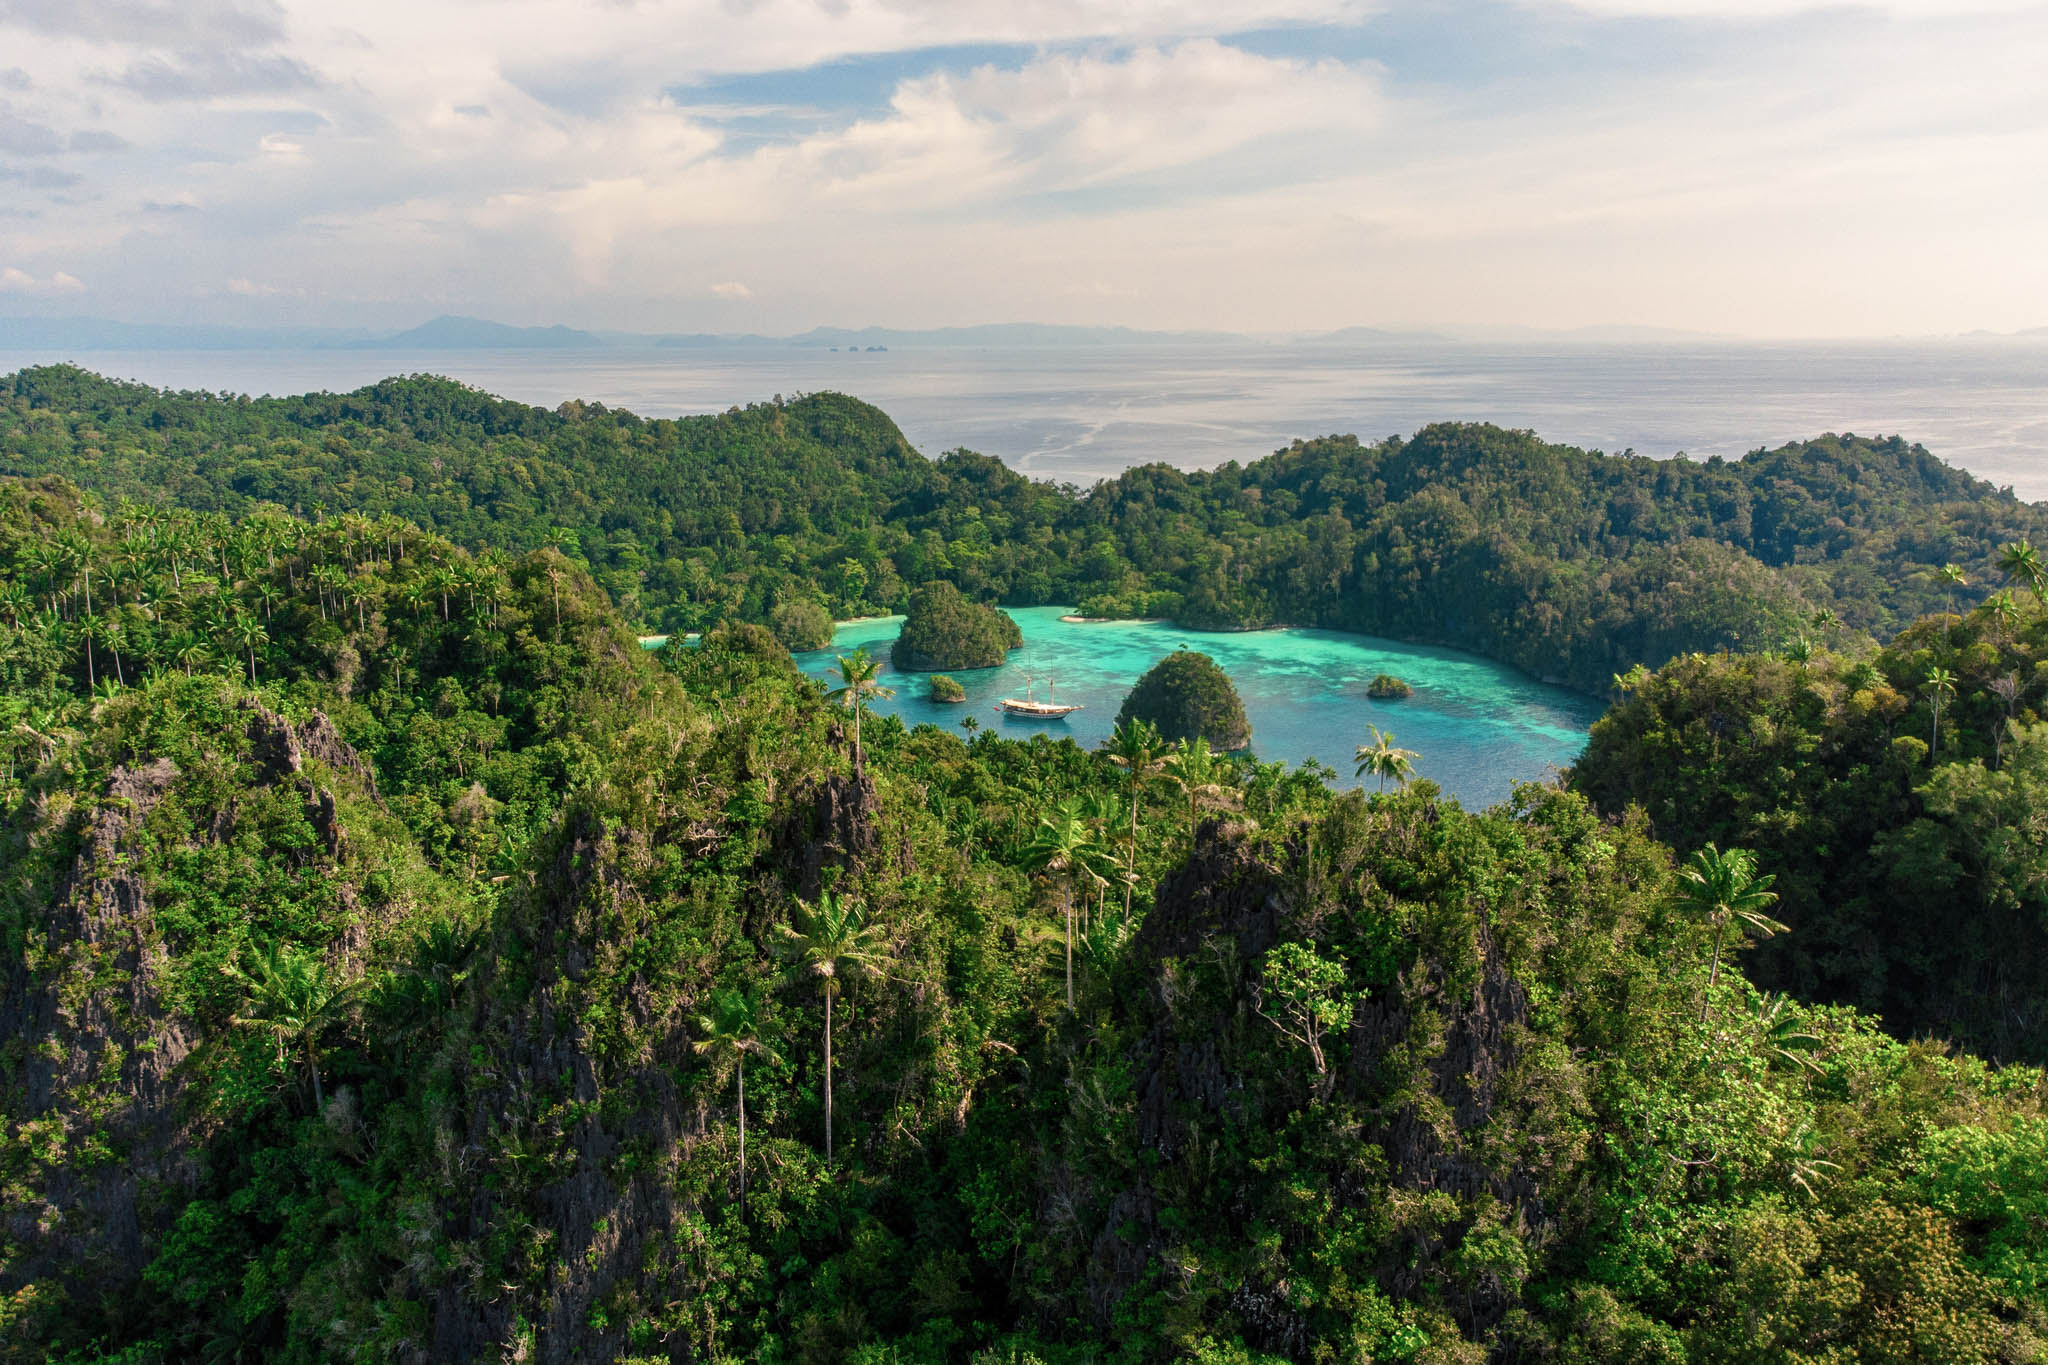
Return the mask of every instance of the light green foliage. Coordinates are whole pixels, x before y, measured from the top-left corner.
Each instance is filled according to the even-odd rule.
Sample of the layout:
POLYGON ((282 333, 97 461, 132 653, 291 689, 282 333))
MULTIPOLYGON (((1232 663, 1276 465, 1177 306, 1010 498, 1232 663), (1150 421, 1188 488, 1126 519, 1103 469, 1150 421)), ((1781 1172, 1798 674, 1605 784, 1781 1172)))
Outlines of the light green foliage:
POLYGON ((2048 1183, 2041 1178, 2048 1165, 2048 1119, 2019 1119, 2003 1130, 1970 1125, 1936 1129, 1921 1137, 1911 1180, 1935 1208, 1979 1232, 1970 1264, 2017 1300, 2038 1305, 2048 1304, 2048 1183))
POLYGON ((1369 776, 1378 779, 1379 789, 1383 791, 1390 779, 1399 787, 1405 787, 1415 776, 1414 760, 1419 756, 1413 751, 1395 747, 1393 733, 1381 731, 1376 725, 1368 727, 1369 742, 1358 746, 1355 752, 1356 766, 1355 776, 1362 778, 1369 776))
POLYGON ((1261 972, 1261 998, 1254 1008, 1285 1036, 1306 1047, 1318 1075, 1328 1072, 1324 1041, 1348 1028, 1362 994, 1347 991, 1344 964, 1318 956, 1309 945, 1288 942, 1267 953, 1261 972))
POLYGON ((1767 939, 1788 927, 1764 913, 1778 898, 1771 889, 1773 875, 1758 875, 1755 856, 1746 849, 1732 848, 1723 852, 1710 843, 1693 854, 1678 871, 1675 904, 1683 914, 1713 933, 1713 944, 1709 974, 1702 1000, 1702 1019, 1717 979, 1723 941, 1731 928, 1740 937, 1751 932, 1767 939))

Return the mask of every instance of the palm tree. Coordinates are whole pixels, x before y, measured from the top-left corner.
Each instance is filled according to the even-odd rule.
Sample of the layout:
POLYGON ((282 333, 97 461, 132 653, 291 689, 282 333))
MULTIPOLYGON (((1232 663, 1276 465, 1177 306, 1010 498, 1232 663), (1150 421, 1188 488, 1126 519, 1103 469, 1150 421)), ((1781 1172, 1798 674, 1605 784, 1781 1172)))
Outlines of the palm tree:
POLYGON ((1415 776, 1414 759, 1418 756, 1415 752, 1394 747, 1395 736, 1390 732, 1383 732, 1375 725, 1369 727, 1371 742, 1357 747, 1354 754, 1357 764, 1355 776, 1361 778, 1369 774, 1378 777, 1380 791, 1384 791, 1386 783, 1391 778, 1402 788, 1415 776))
POLYGON ((1694 919, 1713 928, 1714 938, 1709 980, 1701 1002, 1701 1020, 1705 1020, 1708 999, 1717 980, 1719 957, 1725 933, 1732 927, 1755 932, 1766 938, 1788 930, 1787 926, 1764 913, 1778 898, 1771 888, 1775 875, 1757 876, 1755 856, 1747 849, 1732 848, 1723 853, 1711 842, 1692 856, 1677 872, 1676 907, 1694 919))
POLYGON ((183 668, 188 678, 193 674, 195 667, 204 668, 208 663, 211 652, 205 642, 192 634, 180 635, 175 642, 173 657, 183 668))
POLYGON ((1134 719, 1117 725, 1103 745, 1113 762, 1125 771, 1130 804, 1129 858, 1126 891, 1125 915, 1130 916, 1135 884, 1140 811, 1143 788, 1161 769, 1169 751, 1155 725, 1145 719, 1134 719))
POLYGON ((559 601, 559 588, 564 576, 564 567, 558 552, 546 557, 543 563, 543 572, 549 584, 553 609, 554 625, 558 638, 561 624, 559 601))
POLYGON ((96 674, 93 647, 94 640, 103 636, 105 628, 105 622, 96 615, 88 614, 81 617, 78 622, 80 634, 84 644, 88 678, 88 692, 96 686, 96 674))
POLYGON ((1968 585, 1968 580, 1963 569, 1952 561, 1943 565, 1937 572, 1945 587, 1945 612, 1948 639, 1952 647, 1955 589, 1968 585))
POLYGON ((779 926, 787 949, 796 960, 798 974, 818 977, 824 1000, 824 1029, 823 1033, 825 1152, 828 1165, 833 1159, 833 1002, 840 993, 842 979, 880 972, 887 961, 881 925, 868 923, 865 910, 859 901, 843 900, 831 891, 824 891, 814 907, 797 900, 792 914, 797 924, 779 926))
POLYGON ((880 664, 869 657, 865 649, 861 648, 848 655, 839 656, 837 667, 844 684, 827 694, 854 714, 854 764, 857 773, 862 768, 861 721, 867 697, 886 698, 894 695, 894 689, 881 686, 877 680, 880 664))
POLYGON ((1821 1039, 1807 1029, 1805 1020, 1786 995, 1765 993, 1753 1007, 1753 1019, 1761 1046, 1768 1055, 1818 1073, 1824 1069, 1810 1054, 1821 1046, 1821 1039))
POLYGON ((125 673, 120 660, 119 646, 122 636, 122 627, 118 617, 93 615, 88 617, 81 623, 88 640, 100 644, 109 650, 115 665, 115 682, 125 687, 125 673))
POLYGON ((246 987, 249 1013, 233 1019, 238 1025, 271 1029, 276 1040, 278 1066, 284 1068, 288 1050, 302 1050, 313 1085, 316 1112, 324 1107, 324 1094, 318 1067, 318 1038, 339 1016, 353 994, 353 986, 335 981, 327 963, 320 955, 274 939, 255 947, 249 969, 232 962, 224 964, 221 971, 246 987))
POLYGON ((1998 566, 2009 582, 2014 583, 2031 591, 2039 601, 2048 606, 2048 567, 2040 553, 2027 539, 2023 538, 2000 547, 1998 566))
POLYGON ((1061 886, 1065 933, 1066 1001, 1070 1011, 1073 1007, 1074 882, 1082 876, 1094 876, 1100 849, 1078 800, 1070 798, 1057 805, 1050 815, 1042 815, 1033 837, 1022 849, 1022 860, 1027 870, 1047 874, 1061 886))
POLYGON ((257 683, 256 649, 261 645, 268 645, 270 638, 262 623, 251 614, 238 614, 229 624, 229 630, 232 636, 247 652, 250 683, 253 688, 257 683))
POLYGON ((973 714, 964 717, 959 723, 960 727, 968 736, 971 741, 981 724, 973 714))
POLYGON ((1925 688, 1930 698, 1933 717, 1930 751, 1930 762, 1938 756, 1938 742, 1939 724, 1944 704, 1955 695, 1955 674, 1938 666, 1930 667, 1925 682, 1925 688))
POLYGON ((780 1059, 756 1036, 757 1025, 754 1001, 739 990, 727 990, 714 997, 711 1012, 696 1016, 695 1025, 704 1037, 692 1044, 693 1051, 701 1055, 710 1055, 717 1065, 729 1061, 735 1066, 737 1082, 738 1156, 739 1201, 741 1217, 745 1218, 745 1194, 746 1120, 744 1070, 746 1057, 751 1054, 772 1062, 780 1059))
POLYGON ((1999 633, 2001 645, 2009 642, 2014 628, 2018 621, 2019 611, 2010 589, 2002 589, 1988 597, 1984 605, 1999 633))

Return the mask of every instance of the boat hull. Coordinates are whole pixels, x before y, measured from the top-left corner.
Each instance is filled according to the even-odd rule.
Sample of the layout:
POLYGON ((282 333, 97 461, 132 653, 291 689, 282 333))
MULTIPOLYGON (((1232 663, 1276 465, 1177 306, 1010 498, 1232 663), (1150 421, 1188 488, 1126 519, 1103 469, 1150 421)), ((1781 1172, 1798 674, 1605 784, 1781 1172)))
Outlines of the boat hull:
POLYGON ((996 709, 1008 716, 1022 719, 1043 720, 1057 720, 1084 708, 1080 705, 1064 705, 1020 702, 1005 700, 998 703, 996 709))

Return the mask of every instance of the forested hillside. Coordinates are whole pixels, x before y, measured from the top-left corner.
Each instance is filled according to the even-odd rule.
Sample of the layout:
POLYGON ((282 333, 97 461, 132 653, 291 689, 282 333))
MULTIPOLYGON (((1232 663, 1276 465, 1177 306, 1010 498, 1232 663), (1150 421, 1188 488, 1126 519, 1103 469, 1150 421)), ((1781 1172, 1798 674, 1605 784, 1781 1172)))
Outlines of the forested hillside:
MULTIPOLYGON (((1711 842, 1755 848, 1779 877, 1780 914, 1796 931, 1758 949, 1751 975, 1770 986, 1879 1013, 1897 1033, 1948 1038, 1992 1057, 2048 1060, 2048 721, 2048 609, 2036 592, 2007 589, 1965 616, 1923 619, 1874 654, 1850 656, 1802 647, 1783 654, 1690 657, 1620 680, 1627 694, 1596 726, 1572 781, 1609 813, 1641 806, 1659 837, 1683 850, 1711 842)), ((2014 568, 2024 582, 2039 559, 2016 547, 2014 568)))
POLYGON ((912 587, 947 578, 972 599, 1014 605, 1073 603, 1094 614, 1169 615, 1196 629, 1291 622, 1460 646, 1599 694, 1613 673, 1686 653, 1888 634, 1949 601, 1942 565, 1960 566, 1966 604, 1989 589, 1997 546, 2021 537, 2048 543, 2048 516, 1900 441, 1827 437, 1725 463, 1601 456, 1492 427, 1444 425, 1374 444, 1336 436, 1204 473, 1147 465, 1085 491, 1030 482, 989 458, 959 451, 925 461, 878 410, 831 393, 666 422, 572 401, 551 412, 495 399, 444 379, 393 379, 350 394, 262 400, 159 392, 59 366, 0 377, 0 474, 64 474, 108 499, 160 500, 232 517, 267 502, 297 511, 400 516, 468 547, 526 551, 551 543, 591 571, 633 625, 668 633, 728 620, 793 622, 903 608, 912 587))
MULTIPOLYGON (((1133 726, 1105 753, 860 718, 799 675, 768 631, 738 624, 650 656, 581 565, 554 549, 477 554, 395 518, 91 506, 67 483, 0 481, 0 670, 6 677, 0 992, 0 1354, 23 1361, 271 1360, 937 1362, 2040 1361, 2048 1350, 2048 1080, 1884 1031, 1856 1010, 1760 993, 1745 975, 1763 877, 1797 873, 1786 844, 1681 867, 1668 847, 1724 832, 1677 825, 1610 733, 1615 819, 1569 789, 1527 787, 1510 807, 1471 814, 1422 781, 1390 794, 1336 793, 1317 774, 1163 745, 1133 726)), ((1959 660, 1995 630, 1986 676, 2044 642, 2035 603, 1956 628, 1959 660)), ((1990 716, 1950 698, 1939 745, 1982 757, 1990 716)), ((1685 690, 1688 664, 1634 686, 1626 734, 1646 734, 1659 689, 1685 690)), ((1923 761, 1899 742, 1924 719, 1903 706, 1881 761, 1923 761)), ((1786 896, 1787 943, 1826 939, 1786 896)), ((1751 669, 1850 670, 1819 655, 1751 669)))

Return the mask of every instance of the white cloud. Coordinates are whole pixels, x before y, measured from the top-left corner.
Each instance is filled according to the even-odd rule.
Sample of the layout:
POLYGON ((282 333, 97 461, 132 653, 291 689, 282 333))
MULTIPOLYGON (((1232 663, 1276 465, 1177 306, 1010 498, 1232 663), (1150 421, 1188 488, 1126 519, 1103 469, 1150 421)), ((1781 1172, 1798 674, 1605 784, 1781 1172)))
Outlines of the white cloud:
POLYGON ((1788 18, 1820 11, 1855 12, 1918 18, 1957 18, 1971 15, 2023 13, 2040 9, 2040 0, 1524 0, 1549 8, 1561 7, 1615 17, 1739 20, 1788 18))
POLYGON ((9 199, 0 256, 47 290, 59 261, 93 279, 95 307, 148 317, 174 295, 248 310, 305 286, 330 320, 405 323, 430 310, 602 326, 714 325, 745 297, 751 324, 975 322, 1014 317, 1273 329, 1364 321, 1655 322, 1779 331, 1949 329, 2048 322, 2048 267, 2032 245, 2048 221, 2048 103, 2048 6, 1991 0, 1474 0, 1568 17, 1571 42, 1609 60, 1583 80, 1512 52, 1472 55, 1487 14, 1427 33, 1435 9, 1418 7, 1380 69, 1369 27, 1344 29, 1399 0, 749 0, 494 0, 487 25, 457 0, 189 0, 1 0, 0 184, 9 199), (901 60, 902 77, 862 96, 685 103, 699 77, 773 71, 775 89, 806 90, 802 65, 949 44, 1020 44, 977 66, 945 53, 901 60), (1733 54, 1724 23, 1827 11, 1733 54), (1329 47, 1346 61, 1274 56, 1329 47), (1433 41, 1419 72, 1400 65, 1433 41))
POLYGON ((85 287, 78 278, 64 271, 57 271, 45 278, 38 278, 17 267, 0 268, 0 291, 33 294, 58 294, 82 291, 85 287))

